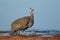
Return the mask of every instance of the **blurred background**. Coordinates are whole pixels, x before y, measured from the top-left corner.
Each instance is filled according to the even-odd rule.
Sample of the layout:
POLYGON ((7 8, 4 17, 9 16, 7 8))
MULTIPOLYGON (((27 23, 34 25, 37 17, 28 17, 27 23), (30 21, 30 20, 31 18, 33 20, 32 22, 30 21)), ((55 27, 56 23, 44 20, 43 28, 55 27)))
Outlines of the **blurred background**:
POLYGON ((43 30, 60 30, 60 0, 0 0, 0 31, 10 30, 9 31, 11 30, 11 23, 18 18, 19 18, 30 15, 29 10, 27 10, 31 7, 34 8, 34 23, 33 27, 29 28, 30 29, 43 30))

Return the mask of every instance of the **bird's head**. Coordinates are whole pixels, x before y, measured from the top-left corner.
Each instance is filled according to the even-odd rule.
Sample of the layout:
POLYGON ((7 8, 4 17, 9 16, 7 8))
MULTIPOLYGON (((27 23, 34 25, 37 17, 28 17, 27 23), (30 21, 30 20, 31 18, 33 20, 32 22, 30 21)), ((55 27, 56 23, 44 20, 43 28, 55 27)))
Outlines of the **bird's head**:
POLYGON ((29 11, 32 12, 35 10, 32 8, 30 8, 29 11))

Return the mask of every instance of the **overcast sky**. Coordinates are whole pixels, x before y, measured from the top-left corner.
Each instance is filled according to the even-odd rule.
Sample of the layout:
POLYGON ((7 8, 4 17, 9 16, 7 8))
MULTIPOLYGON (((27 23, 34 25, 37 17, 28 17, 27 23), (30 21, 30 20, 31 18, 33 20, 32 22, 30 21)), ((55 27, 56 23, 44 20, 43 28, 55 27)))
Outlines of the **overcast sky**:
POLYGON ((60 0, 0 0, 0 30, 10 30, 11 28, 11 23, 18 18, 19 18, 30 15, 28 10, 30 7, 34 8, 34 25, 30 28, 28 29, 33 29, 46 30, 60 30, 60 0))

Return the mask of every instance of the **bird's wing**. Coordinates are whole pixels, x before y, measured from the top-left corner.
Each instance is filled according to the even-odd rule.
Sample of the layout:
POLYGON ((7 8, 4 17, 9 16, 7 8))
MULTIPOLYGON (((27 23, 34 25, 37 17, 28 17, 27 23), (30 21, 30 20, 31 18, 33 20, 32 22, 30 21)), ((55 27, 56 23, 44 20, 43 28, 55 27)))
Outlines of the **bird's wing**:
POLYGON ((28 18, 30 17, 22 17, 24 18, 20 18, 14 21, 13 23, 18 24, 25 26, 27 25, 30 19, 28 18))

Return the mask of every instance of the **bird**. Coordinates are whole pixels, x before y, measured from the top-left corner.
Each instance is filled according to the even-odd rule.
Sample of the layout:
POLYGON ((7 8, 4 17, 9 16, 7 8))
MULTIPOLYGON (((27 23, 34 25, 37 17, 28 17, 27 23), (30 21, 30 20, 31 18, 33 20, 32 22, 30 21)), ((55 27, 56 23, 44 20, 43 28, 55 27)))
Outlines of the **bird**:
POLYGON ((29 8, 30 15, 28 16, 27 16, 20 18, 17 19, 11 23, 11 30, 10 34, 14 34, 12 33, 19 31, 17 30, 22 31, 24 31, 33 26, 34 22, 34 14, 33 13, 34 9, 33 8, 29 8))

